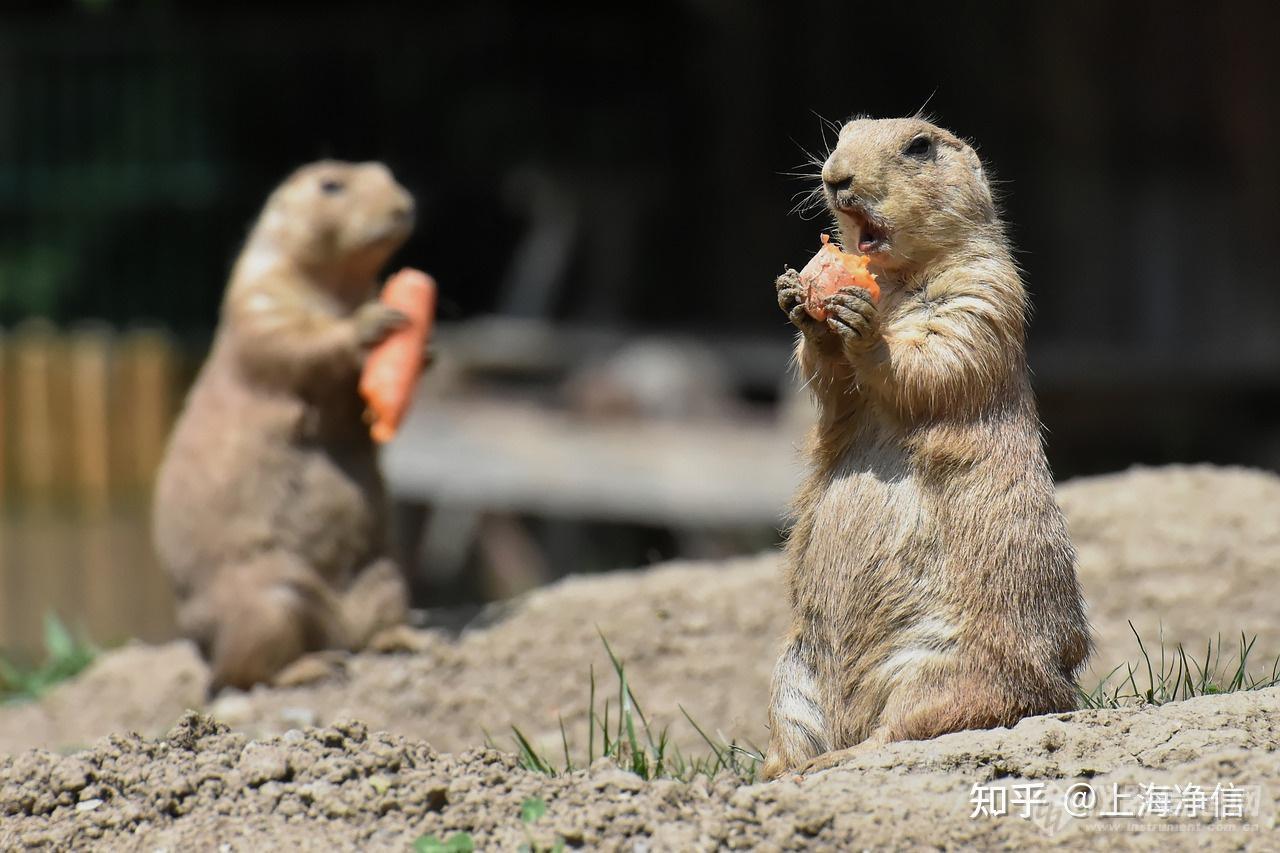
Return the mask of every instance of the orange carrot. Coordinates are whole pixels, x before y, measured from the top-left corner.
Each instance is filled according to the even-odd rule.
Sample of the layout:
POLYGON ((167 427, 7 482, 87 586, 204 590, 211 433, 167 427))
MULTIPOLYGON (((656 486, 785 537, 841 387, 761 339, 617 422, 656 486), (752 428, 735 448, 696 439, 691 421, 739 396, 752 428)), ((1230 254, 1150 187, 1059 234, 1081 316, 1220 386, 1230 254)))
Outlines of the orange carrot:
POLYGON ((806 310, 816 320, 825 320, 828 314, 822 305, 823 300, 843 288, 852 286, 869 290, 873 302, 879 302, 880 289, 873 274, 866 269, 870 258, 864 255, 847 254, 830 241, 829 235, 822 233, 822 247, 800 273, 800 281, 807 286, 806 297, 806 310))
POLYGON ((382 303, 401 311, 410 318, 409 324, 393 333, 368 354, 360 380, 359 390, 368 405, 368 413, 371 418, 371 436, 376 442, 385 443, 394 436, 410 404, 414 388, 422 367, 424 349, 430 337, 435 312, 436 284, 432 277, 416 269, 405 268, 388 279, 381 296, 382 303))

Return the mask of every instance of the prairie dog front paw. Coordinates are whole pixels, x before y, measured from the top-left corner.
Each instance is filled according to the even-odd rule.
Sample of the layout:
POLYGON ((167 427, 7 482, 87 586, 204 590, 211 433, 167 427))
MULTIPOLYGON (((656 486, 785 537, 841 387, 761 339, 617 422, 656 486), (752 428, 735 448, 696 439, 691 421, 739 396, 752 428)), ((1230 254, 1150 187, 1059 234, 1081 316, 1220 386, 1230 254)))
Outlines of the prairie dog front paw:
POLYGON ((875 305, 869 292, 860 287, 845 287, 823 300, 822 304, 827 313, 826 327, 838 337, 847 352, 863 352, 874 344, 880 333, 879 311, 875 305))
POLYGON ((793 269, 787 269, 775 282, 779 307, 785 313, 792 324, 812 340, 828 336, 828 330, 825 323, 812 317, 806 309, 807 288, 800 280, 799 273, 793 269))
POLYGON ((371 301, 363 305, 355 312, 354 319, 357 342, 362 349, 372 348, 383 341, 387 336, 408 324, 410 320, 403 312, 377 301, 371 301))

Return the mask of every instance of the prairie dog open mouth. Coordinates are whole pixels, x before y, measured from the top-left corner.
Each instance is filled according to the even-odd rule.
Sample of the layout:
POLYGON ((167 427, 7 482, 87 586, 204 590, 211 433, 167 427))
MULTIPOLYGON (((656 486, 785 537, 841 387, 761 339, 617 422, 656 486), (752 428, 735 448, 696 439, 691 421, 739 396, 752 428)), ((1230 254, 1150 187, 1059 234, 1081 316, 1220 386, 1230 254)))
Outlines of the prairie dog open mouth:
POLYGON ((842 231, 851 245, 847 248, 855 249, 862 254, 871 254, 884 250, 888 236, 886 230, 871 219, 861 209, 841 207, 836 210, 841 219, 842 231))
POLYGON ((387 217, 385 221, 376 223, 369 229, 365 238, 365 244, 371 246, 392 242, 398 242, 406 239, 413 229, 414 223, 414 214, 410 212, 405 214, 398 214, 387 217))

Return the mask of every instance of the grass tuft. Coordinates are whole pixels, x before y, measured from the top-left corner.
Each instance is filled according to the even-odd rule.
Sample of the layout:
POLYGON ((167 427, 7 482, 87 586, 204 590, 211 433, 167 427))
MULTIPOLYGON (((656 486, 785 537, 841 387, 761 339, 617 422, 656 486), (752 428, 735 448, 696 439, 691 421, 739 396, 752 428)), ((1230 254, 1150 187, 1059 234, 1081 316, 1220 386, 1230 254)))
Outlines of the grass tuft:
POLYGON ((475 847, 473 839, 468 833, 456 833, 442 841, 433 834, 425 834, 415 839, 412 846, 415 853, 473 853, 475 847))
MULTIPOLYGON (((645 714, 630 685, 624 664, 601 632, 600 636, 617 680, 617 697, 605 697, 602 707, 597 705, 597 682, 593 666, 589 670, 587 761, 589 766, 599 757, 608 758, 619 767, 647 780, 668 778, 687 782, 699 775, 713 777, 720 773, 729 773, 745 784, 754 783, 762 757, 758 749, 749 749, 727 740, 721 735, 714 740, 682 705, 679 710, 711 750, 710 755, 685 756, 670 740, 668 727, 656 730, 645 714)), ((521 764, 528 770, 549 775, 575 771, 568 733, 561 718, 560 729, 563 757, 558 763, 538 751, 520 728, 513 726, 513 735, 521 764)))
POLYGON ((0 654, 0 701, 8 703, 37 699, 53 686, 78 674, 94 660, 99 650, 86 639, 73 635, 54 612, 45 613, 43 627, 44 661, 38 665, 25 662, 17 658, 0 654))
POLYGON ((1280 685, 1280 657, 1273 661, 1267 674, 1259 676, 1250 673, 1249 661, 1256 639, 1241 633, 1236 654, 1224 661, 1222 636, 1207 642, 1204 658, 1197 658, 1180 643, 1172 650, 1167 650, 1161 630, 1158 655, 1153 655, 1130 620, 1129 625, 1138 646, 1141 662, 1120 664, 1090 690, 1079 689, 1083 708, 1116 708, 1136 704, 1159 705, 1195 697, 1269 688, 1280 685))

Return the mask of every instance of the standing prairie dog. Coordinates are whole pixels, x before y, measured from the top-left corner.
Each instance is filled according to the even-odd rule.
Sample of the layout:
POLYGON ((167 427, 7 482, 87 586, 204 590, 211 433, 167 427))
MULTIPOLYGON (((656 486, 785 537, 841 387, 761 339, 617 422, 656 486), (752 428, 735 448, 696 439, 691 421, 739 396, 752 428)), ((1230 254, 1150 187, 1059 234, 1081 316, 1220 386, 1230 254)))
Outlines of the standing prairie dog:
POLYGON ((175 427, 158 476, 153 517, 156 549, 176 585, 179 630, 196 641, 212 664, 214 690, 223 685, 243 687, 267 680, 302 653, 325 648, 360 648, 375 632, 404 622, 408 597, 398 566, 386 555, 384 489, 356 385, 366 351, 405 321, 403 315, 375 301, 378 271, 412 231, 414 202, 383 164, 322 161, 298 169, 270 196, 236 264, 225 295, 216 339, 175 427))
POLYGON ((799 329, 797 365, 818 403, 818 419, 807 446, 810 474, 796 497, 785 568, 794 619, 773 677, 766 777, 833 766, 854 747, 933 737, 958 730, 1014 725, 1022 717, 1076 708, 1075 675, 1090 651, 1089 631, 1065 520, 1055 502, 1024 352, 1027 298, 978 156, 964 141, 924 120, 857 120, 846 124, 822 170, 822 190, 846 250, 867 255, 883 292, 877 305, 864 290, 848 287, 825 300, 826 321, 811 319, 797 274, 790 269, 777 280, 778 304, 799 329))

